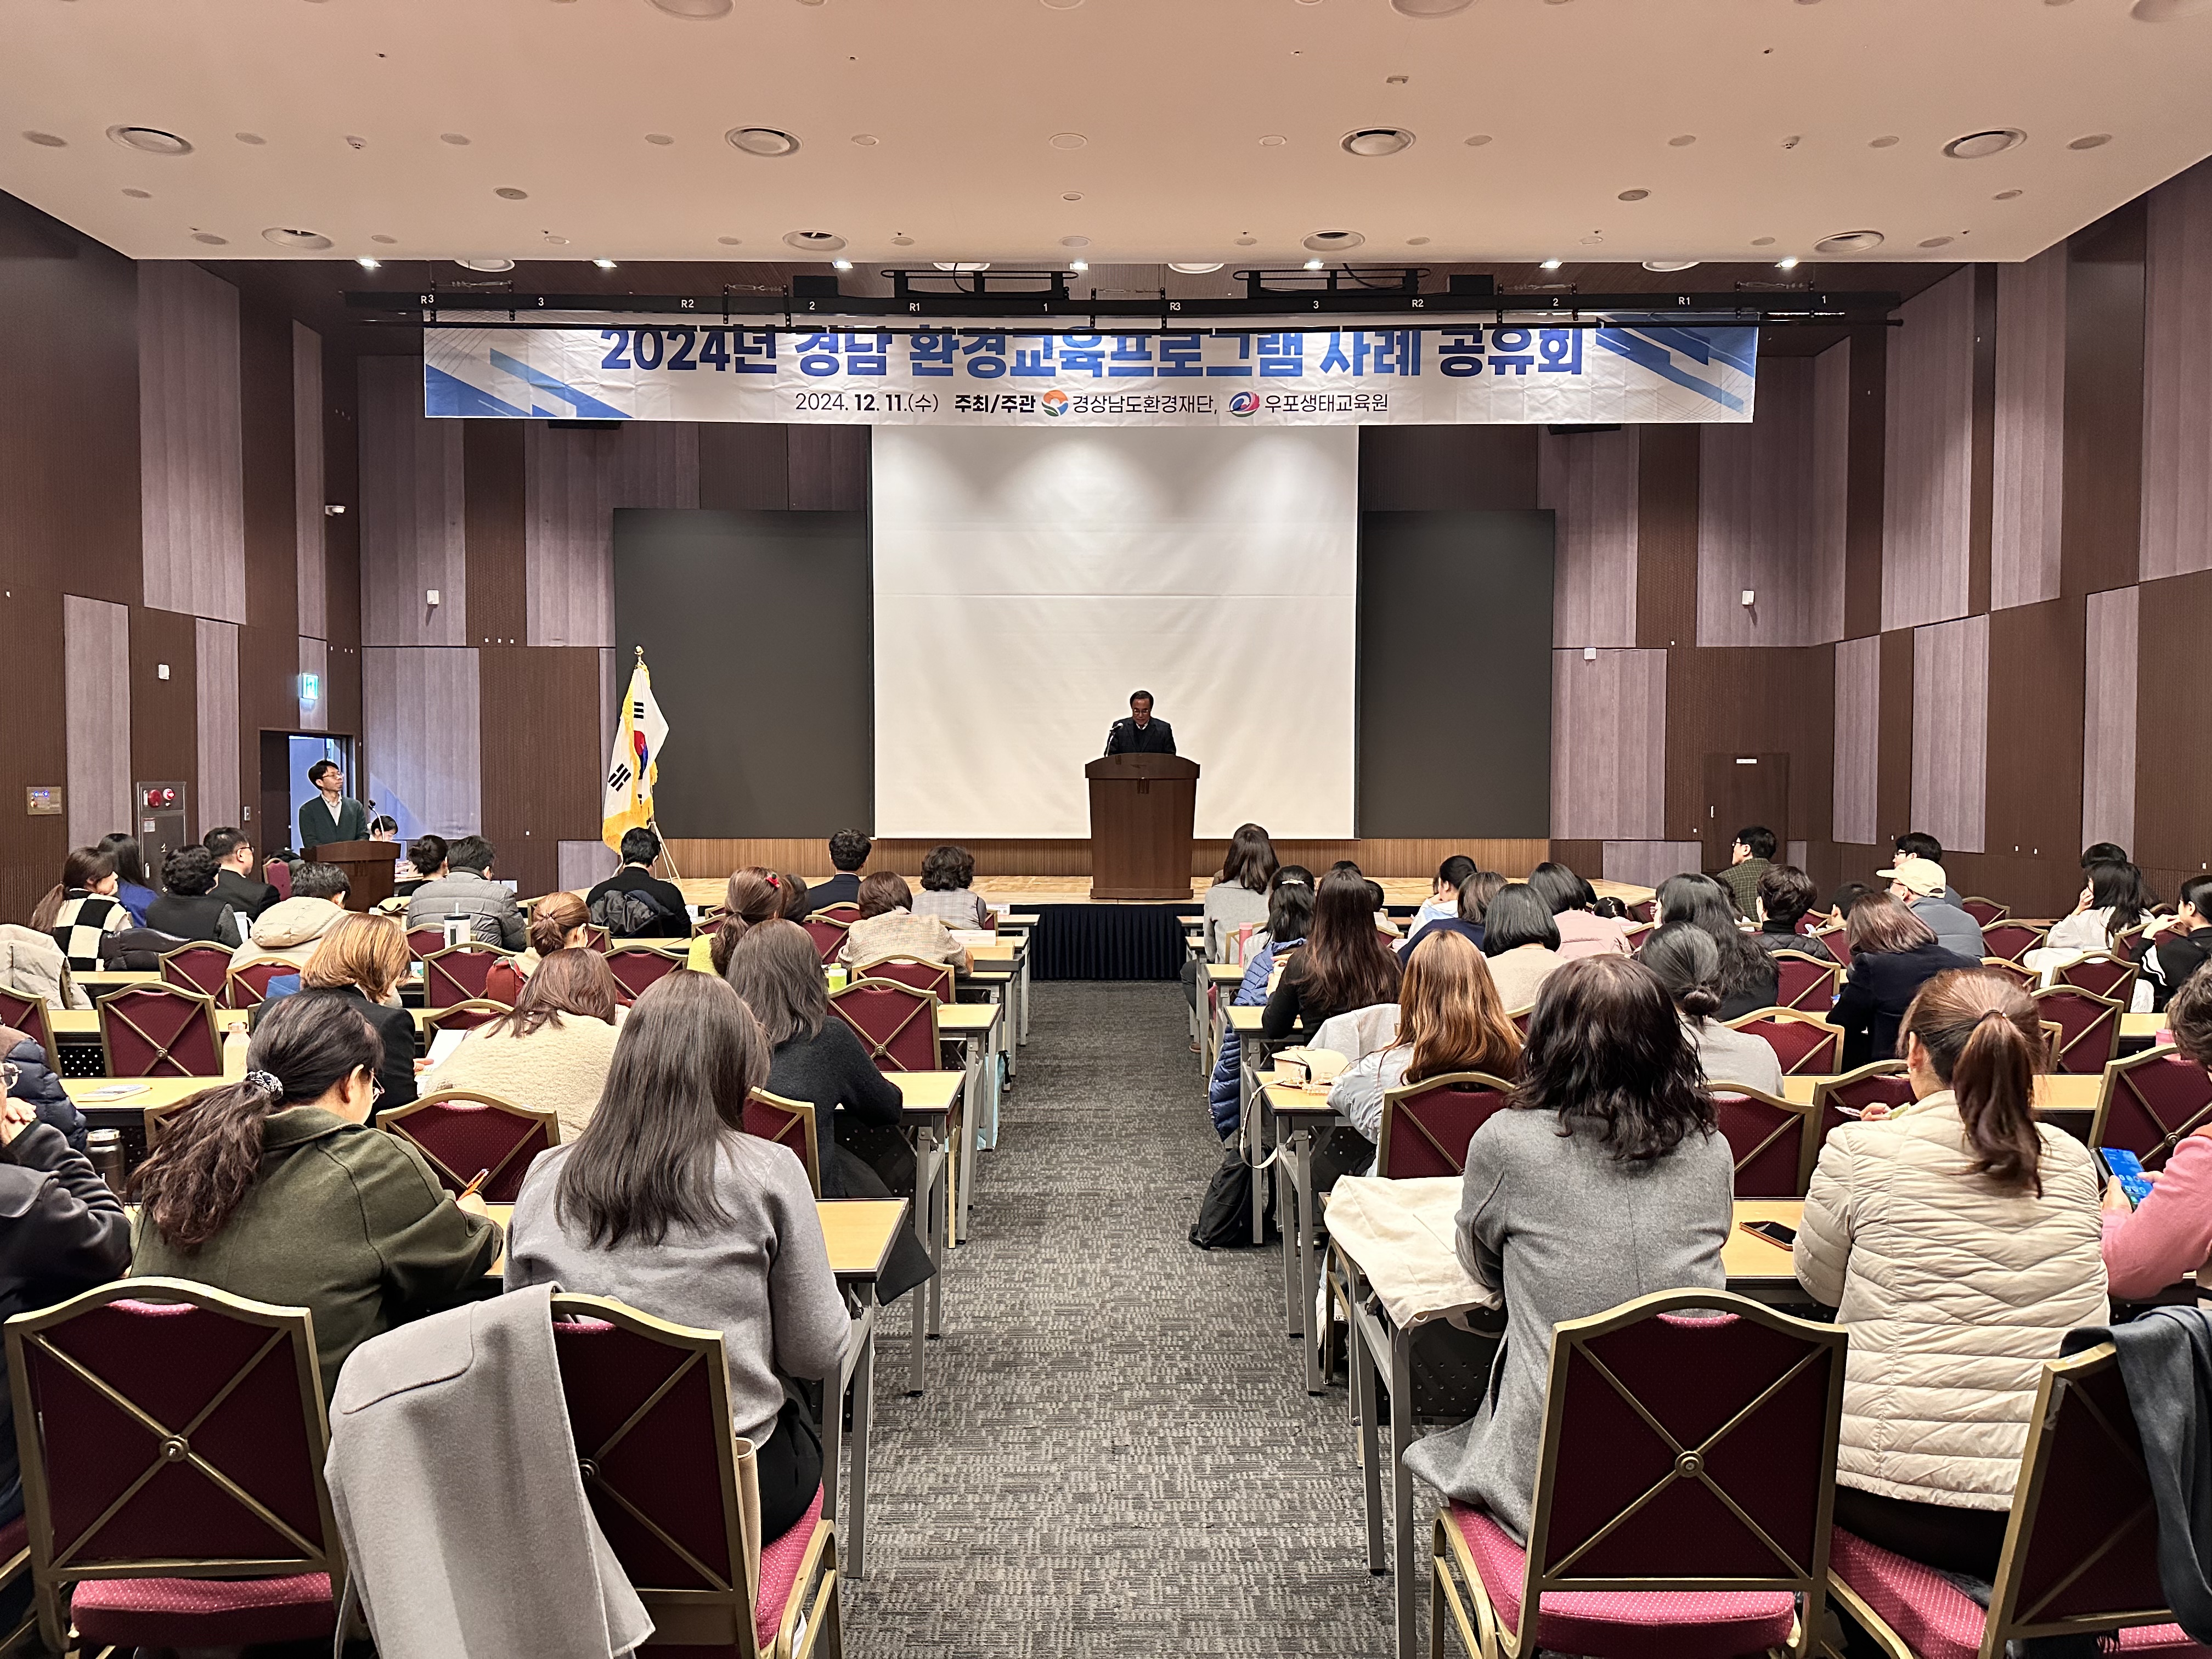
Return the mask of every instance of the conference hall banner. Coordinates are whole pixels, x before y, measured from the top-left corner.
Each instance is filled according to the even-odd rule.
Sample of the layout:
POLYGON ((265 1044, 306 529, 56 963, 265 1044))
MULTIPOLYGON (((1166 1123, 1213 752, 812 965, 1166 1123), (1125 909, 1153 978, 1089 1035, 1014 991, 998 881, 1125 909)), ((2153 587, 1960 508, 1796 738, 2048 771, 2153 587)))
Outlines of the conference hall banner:
POLYGON ((1577 329, 1526 326, 1127 335, 977 332, 806 331, 669 324, 665 318, 617 327, 434 328, 424 332, 425 410, 429 416, 920 425, 1246 426, 1358 424, 1748 422, 1753 417, 1758 331, 1752 327, 1607 326, 1577 329))

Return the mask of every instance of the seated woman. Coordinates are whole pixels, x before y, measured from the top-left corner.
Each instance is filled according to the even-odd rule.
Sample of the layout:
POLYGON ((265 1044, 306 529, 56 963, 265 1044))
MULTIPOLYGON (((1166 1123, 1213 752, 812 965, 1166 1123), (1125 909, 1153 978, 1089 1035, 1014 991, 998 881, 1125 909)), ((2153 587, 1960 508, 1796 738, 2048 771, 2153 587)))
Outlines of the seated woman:
MULTIPOLYGON (((708 957, 714 975, 724 975, 732 950, 749 928, 783 918, 784 890, 781 876, 761 866, 747 866, 733 872, 726 884, 722 919, 712 935, 708 957)), ((694 943, 692 967, 699 967, 697 947, 700 940, 694 943)))
POLYGON ((228 899, 215 890, 220 870, 207 848, 194 842, 169 850, 162 865, 163 893, 149 907, 147 926, 176 938, 217 943, 234 949, 244 943, 243 922, 228 899))
POLYGON ((1705 1077, 1711 1084, 1728 1082, 1747 1085, 1778 1097, 1783 1091, 1783 1073, 1776 1052, 1765 1041, 1750 1033, 1735 1031, 1715 1018, 1721 1003, 1717 986, 1719 968, 1718 951, 1708 935, 1691 923, 1677 922, 1660 927, 1644 942, 1637 957, 1655 975, 1679 1012, 1705 1077))
POLYGON ((411 963, 404 931, 393 918, 351 913, 339 919, 323 937, 295 982, 281 976, 270 981, 268 1000, 253 1009, 251 1025, 256 1030, 278 1003, 301 991, 325 991, 344 1000, 376 1030, 381 1044, 377 1102, 370 1115, 412 1103, 419 1095, 414 1064, 417 1052, 417 1032, 412 1011, 400 1005, 397 988, 411 963))
POLYGON ((1837 960, 1825 942, 1801 930, 1802 920, 1808 915, 1817 893, 1812 879, 1800 868, 1789 865, 1772 865, 1759 877, 1756 891, 1756 904, 1760 925, 1751 941, 1768 952, 1791 951, 1805 954, 1822 962, 1837 960))
POLYGON ((82 972, 98 971, 102 966, 99 948, 103 935, 125 932, 133 926, 133 917, 119 896, 120 883, 113 857, 89 846, 74 849, 65 859, 61 881, 46 894, 33 911, 30 925, 34 930, 50 935, 62 951, 70 969, 82 972))
POLYGON ((787 872, 778 872, 778 890, 781 896, 780 919, 796 921, 812 913, 816 906, 811 902, 809 885, 803 878, 787 872))
MULTIPOLYGON (((1279 969, 1303 943, 1310 928, 1315 894, 1311 872, 1302 866, 1282 866, 1271 884, 1266 933, 1254 936, 1252 951, 1240 983, 1231 1000, 1231 1006, 1263 1006, 1279 969)), ((1232 1029, 1224 1031, 1209 1087, 1209 1110, 1218 1133, 1225 1139, 1235 1134, 1240 1117, 1241 1036, 1232 1029)))
POLYGON ((1511 1107, 1489 1118, 1469 1143, 1456 1238, 1457 1256, 1478 1282, 1504 1292, 1509 1327, 1482 1410, 1467 1425, 1413 1443, 1404 1464, 1456 1501, 1480 1505, 1516 1539, 1526 1539, 1534 1499, 1553 1327, 1661 1290, 1723 1288, 1722 1251, 1732 1224, 1732 1161, 1674 1007, 1652 974, 1638 963, 1609 955, 1568 963, 1547 979, 1538 999, 1511 1107))
POLYGON ((1316 895, 1312 922, 1306 943, 1293 955, 1267 995, 1261 1024, 1262 1033, 1271 1039, 1286 1036, 1301 1019, 1309 1036, 1331 1017, 1398 1000, 1401 969, 1398 959, 1375 928, 1367 882, 1353 870, 1338 869, 1323 877, 1316 895))
POLYGON ((1547 902, 1524 884, 1508 884, 1492 898, 1485 912, 1483 948, 1488 967, 1501 1000, 1509 1013, 1532 1006, 1544 981, 1562 964, 1558 926, 1547 902))
POLYGON ((1722 999, 1718 1017, 1724 1022, 1777 1004, 1780 975, 1771 957, 1739 928, 1728 890, 1715 878, 1701 873, 1685 873, 1669 877, 1657 888, 1656 919, 1661 925, 1686 921, 1700 927, 1716 943, 1720 967, 1716 987, 1722 999))
POLYGON ((1845 1031, 1840 1065, 1848 1071, 1874 1061, 1901 1058, 1897 1047, 1900 1020, 1923 985, 1946 970, 1979 967, 1979 963, 1941 947, 1928 925, 1888 894, 1870 893, 1859 898, 1850 910, 1850 935, 1852 959, 1829 1019, 1845 1031))
POLYGON ((244 1079, 201 1091, 165 1118, 164 1133, 132 1176, 138 1212, 131 1272, 189 1279, 264 1302, 311 1309, 325 1396, 353 1349, 375 1334, 465 1297, 499 1258, 500 1233, 475 1195, 455 1203, 421 1155, 400 1139, 367 1128, 382 1054, 378 1035, 352 998, 310 991, 278 1002, 254 1032, 244 1079))
POLYGON ((724 1334, 734 1432, 757 1448, 762 1537, 769 1540, 789 1530, 807 1510, 821 1482, 823 1460, 817 1427, 785 1382, 829 1378, 831 1401, 851 1327, 803 1166, 784 1148, 745 1134, 741 1126, 747 1092, 768 1082, 770 1058, 758 1024, 726 981, 687 971, 664 975, 641 995, 623 1027, 600 1106, 580 1138, 538 1158, 515 1204, 504 1271, 507 1289, 553 1282, 571 1291, 613 1297, 655 1317, 724 1334))
POLYGON ((1262 924, 1267 915, 1269 892, 1279 864, 1267 831, 1255 823, 1246 823, 1234 831, 1221 869, 1204 896, 1206 960, 1216 963, 1228 961, 1228 944, 1241 926, 1262 924))
POLYGON ((523 988, 546 957, 566 949, 590 949, 590 913, 585 901, 574 893, 563 890, 544 896, 528 912, 526 946, 514 957, 494 963, 485 979, 485 997, 514 1007, 523 993, 523 988))
POLYGON ((145 927, 147 912, 158 896, 152 886, 140 842, 134 837, 120 832, 110 832, 97 844, 98 850, 113 858, 118 884, 116 896, 131 913, 135 925, 145 927))
POLYGON ((1589 884, 1564 863, 1549 861, 1538 865, 1528 878, 1528 886, 1550 906, 1560 937, 1559 955, 1565 960, 1600 954, 1628 955, 1626 923, 1595 915, 1590 908, 1597 897, 1589 884))
POLYGON ((864 878, 860 886, 859 918, 848 928, 839 959, 849 966, 858 966, 892 956, 908 956, 927 962, 948 963, 961 973, 969 966, 969 951, 952 939, 942 918, 912 914, 912 894, 903 878, 891 872, 878 872, 864 878))
POLYGON ((973 856, 964 847, 940 844, 924 856, 921 870, 922 892, 910 896, 913 915, 936 917, 953 929, 992 931, 997 924, 991 910, 970 888, 975 866, 973 856))
MULTIPOLYGON (((2212 1289, 2212 1123, 2182 1137, 2154 1176, 2151 1193, 2135 1206, 2117 1179, 2107 1181, 2103 1203, 2102 1252, 2112 1297, 2145 1301, 2194 1277, 2202 1291, 2212 1289)), ((2198 970, 2176 989, 2166 1012, 2172 1041, 2183 1057, 2196 1065, 2212 1069, 2212 974, 2198 970)))
POLYGON ((407 864, 400 872, 393 890, 396 897, 410 897, 426 883, 447 873, 448 842, 439 836, 426 834, 406 843, 407 864))
POLYGON ((1798 1283, 1850 1330, 1847 1382, 1838 1462, 1834 1523, 1881 1547, 1945 1571, 1994 1578, 2043 1361, 2057 1357, 2068 1331, 2108 1322, 2094 1175, 2087 1148, 2033 1115, 2033 1085, 2043 1044, 2034 1003, 2012 980, 1975 968, 1941 973, 1921 988, 1902 1019, 1914 1104, 1883 1121, 1845 1124, 1828 1134, 1814 1175, 1793 1250, 1798 1283))
POLYGON ((1462 882, 1457 890, 1456 909, 1453 914, 1432 919, 1410 929, 1408 938, 1400 948, 1401 959, 1409 959, 1411 952, 1420 945, 1424 939, 1442 933, 1455 933, 1466 938, 1480 950, 1483 946, 1487 906, 1509 883, 1502 874, 1488 871, 1473 871, 1462 882))
POLYGON ((1479 949, 1462 937, 1446 933, 1407 962, 1402 981, 1397 1033, 1390 1044, 1356 1060, 1332 1085, 1328 1103, 1371 1145, 1379 1142, 1384 1095, 1390 1090, 1453 1073, 1482 1072, 1510 1081, 1518 1070, 1522 1039, 1508 1018, 1479 949))
POLYGON ((1474 861, 1465 855, 1454 854, 1443 860, 1433 880, 1431 895, 1419 906, 1407 924, 1407 934, 1417 937, 1421 929, 1434 921, 1456 917, 1460 914, 1459 896, 1463 884, 1479 870, 1474 861))
POLYGON ((599 1101, 619 1031, 618 988, 604 956, 587 949, 568 946, 547 954, 526 982, 511 1012, 467 1032, 453 1052, 421 1077, 418 1086, 423 1094, 455 1087, 478 1090, 515 1105, 556 1113, 562 1142, 580 1136, 599 1101))
POLYGON ((2022 965, 2035 971, 2057 968, 2084 955, 2106 953, 2114 936, 2142 922, 2144 882, 2140 870, 2130 862, 2100 860, 2087 866, 2085 884, 2073 912, 2051 925, 2044 945, 2021 957, 2022 965))

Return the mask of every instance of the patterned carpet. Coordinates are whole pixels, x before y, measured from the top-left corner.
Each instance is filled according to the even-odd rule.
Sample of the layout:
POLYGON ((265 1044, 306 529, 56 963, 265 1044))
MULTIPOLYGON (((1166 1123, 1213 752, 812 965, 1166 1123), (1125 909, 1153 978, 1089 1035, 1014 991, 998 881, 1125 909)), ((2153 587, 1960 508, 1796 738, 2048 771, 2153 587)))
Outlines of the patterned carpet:
POLYGON ((1358 1476, 1344 1389, 1310 1399, 1282 1327, 1279 1250, 1200 1252, 1186 1240, 1218 1150, 1206 1115, 1179 988, 1170 984, 1064 982, 1036 986, 1033 1030, 996 1152, 981 1156, 972 1242, 957 1250, 946 1285, 944 1338, 930 1345, 930 1389, 922 1400, 902 1397, 904 1340, 883 1342, 866 1581, 846 1587, 846 1646, 856 1659, 984 1659, 985 1656, 1388 1655, 1392 1648, 1390 1583, 1365 1571, 1358 1476))

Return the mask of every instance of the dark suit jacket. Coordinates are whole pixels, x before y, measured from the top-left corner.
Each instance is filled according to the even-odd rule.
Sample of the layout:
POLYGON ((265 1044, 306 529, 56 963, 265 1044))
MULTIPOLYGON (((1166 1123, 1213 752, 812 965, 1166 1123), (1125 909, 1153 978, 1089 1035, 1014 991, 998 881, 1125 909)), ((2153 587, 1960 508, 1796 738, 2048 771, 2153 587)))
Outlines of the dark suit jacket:
POLYGON ((234 870, 225 869, 218 872, 214 892, 229 902, 234 908, 251 920, 257 919, 280 898, 277 890, 271 884, 246 878, 234 870))
POLYGON ((857 904, 860 877, 857 873, 840 872, 810 889, 807 896, 809 912, 820 910, 838 903, 857 904))
POLYGON ((368 839, 368 817, 361 801, 342 797, 336 823, 319 793, 299 809, 300 850, 338 842, 362 841, 368 839))
POLYGON ((1141 730, 1133 718, 1123 718, 1112 725, 1103 754, 1109 757, 1126 753, 1156 753, 1175 755, 1176 751, 1171 727, 1164 720, 1153 717, 1141 730))
POLYGON ((1928 980, 1948 969, 1978 968, 1979 963, 1931 943, 1907 952, 1856 952, 1829 1020, 1845 1032, 1841 1065, 1847 1071, 1878 1060, 1897 1059, 1898 1029, 1916 994, 1928 980))

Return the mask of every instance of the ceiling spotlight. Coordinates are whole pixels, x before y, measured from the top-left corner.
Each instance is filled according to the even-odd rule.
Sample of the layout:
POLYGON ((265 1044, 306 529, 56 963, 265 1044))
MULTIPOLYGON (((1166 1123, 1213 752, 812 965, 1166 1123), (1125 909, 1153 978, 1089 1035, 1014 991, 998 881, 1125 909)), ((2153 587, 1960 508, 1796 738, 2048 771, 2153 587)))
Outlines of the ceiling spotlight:
POLYGON ((836 252, 843 250, 847 245, 845 239, 832 232, 817 229, 807 229, 787 232, 781 240, 788 246, 812 252, 836 252))
POLYGON ((1954 159, 1967 160, 1980 159, 2014 149, 2026 142, 2027 135, 2021 130, 2007 128, 1972 132, 1951 140, 1942 146, 1942 154, 1954 159))
POLYGON ((181 156, 192 153, 193 146, 185 138, 165 131, 140 126, 118 125, 107 128, 107 136, 118 144, 149 154, 167 156, 181 156))
POLYGON ((722 246, 741 246, 742 239, 731 236, 720 236, 716 239, 718 243, 722 246))
POLYGON ((1643 268, 1650 271, 1660 273, 1670 273, 1694 268, 1699 262, 1695 260, 1648 259, 1642 262, 1643 268))
POLYGON ((310 229, 274 227, 264 230, 261 234, 264 240, 278 247, 301 250, 318 251, 332 246, 331 238, 310 229))
POLYGON ((1068 10, 1075 9, 1082 3, 1082 0, 1042 0, 1042 3, 1049 9, 1063 10, 1068 10))
POLYGON ((2081 151, 2099 148, 2111 142, 2113 135, 2107 133, 2093 133, 2077 138, 2070 142, 2068 147, 2071 150, 2081 151))
POLYGON ((2157 22, 2177 21, 2212 12, 2212 0, 2135 0, 2130 14, 2137 21, 2157 22))
POLYGON ((842 272, 848 272, 854 269, 853 261, 841 257, 831 261, 833 270, 842 272))
POLYGON ((1820 240, 1815 243, 1815 252, 1830 254, 1848 254, 1870 252, 1882 245, 1885 239, 1883 233, 1875 230, 1855 230, 1838 234, 1820 240))
POLYGON ((1222 262, 1170 262, 1168 269, 1183 274, 1195 275, 1208 274, 1222 269, 1222 262))
POLYGON ((505 186, 495 188, 494 194, 505 200, 518 201, 527 199, 528 192, 518 187, 505 186))
POLYGON ((344 141, 349 148, 356 151, 366 149, 368 143, 367 139, 358 135, 345 135, 344 141))
POLYGON ((611 258, 601 258, 593 259, 592 264, 598 268, 603 270, 612 270, 617 268, 617 262, 611 258))
POLYGON ((513 270, 515 262, 511 258, 486 257, 459 258, 456 263, 467 269, 487 273, 499 273, 513 270))
POLYGON ((649 3, 666 15, 688 21, 714 21, 728 15, 732 9, 733 0, 649 0, 649 3))
POLYGON ((1322 260, 1316 258, 1311 258, 1304 262, 1303 268, 1308 270, 1319 270, 1324 268, 1322 260))
POLYGON ((1776 261, 1777 270, 1790 270, 1797 267, 1799 261, 1796 256, 1790 255, 1776 261))
POLYGON ((1064 150, 1079 149, 1087 144, 1087 137, 1083 134, 1069 131, 1052 134, 1048 142, 1054 149, 1064 150))
POLYGON ((1493 136, 1486 133, 1480 133, 1468 137, 1464 142, 1468 147, 1478 148, 1486 146, 1493 142, 1493 136))
POLYGON ((1697 136, 1693 134, 1680 134, 1668 140, 1668 146, 1674 148, 1686 148, 1697 143, 1697 136))
POLYGON ((1365 238, 1360 232, 1343 230, 1326 230, 1316 232, 1303 239, 1303 246, 1310 251, 1317 252, 1345 252, 1362 245, 1365 238))
POLYGON ((933 262, 933 268, 941 271, 957 273, 971 273, 987 270, 990 268, 989 262, 933 262))
POLYGON ((656 132, 644 134, 644 141, 659 147, 671 147, 676 141, 672 135, 656 132))
POLYGON ((914 246, 916 239, 909 235, 901 234, 894 235, 891 239, 893 245, 902 247, 914 246))
POLYGON ((263 136, 250 132, 242 131, 233 134, 237 142, 251 146, 264 146, 267 141, 263 136))
POLYGON ((359 256, 355 262, 362 269, 372 270, 380 269, 380 261, 371 256, 359 256))
POLYGON ((568 246, 570 240, 549 230, 543 233, 544 240, 549 245, 560 246, 568 246))
POLYGON ((215 234, 204 232, 195 232, 192 240, 204 245, 215 246, 228 246, 228 239, 215 234))
POLYGON ((440 142, 451 146, 460 147, 466 147, 472 142, 468 136, 456 132, 447 132, 440 134, 440 142))
POLYGON ((1233 239, 1236 245, 1241 246, 1256 246, 1258 239, 1249 234, 1243 234, 1233 239))
POLYGON ((1647 199, 1651 192, 1647 189, 1637 188, 1622 191, 1618 194, 1617 199, 1625 202, 1636 202, 1647 199))
POLYGON ((1087 236, 1072 234, 1060 239, 1060 246, 1069 248, 1081 248, 1090 246, 1091 240, 1087 236))
POLYGON ((1090 267, 1087 260, 1079 258, 1071 261, 1069 266, 1071 271, 1079 273, 1086 272, 1090 267))
POLYGON ((1413 133, 1402 129, 1390 128, 1372 128, 1354 131, 1340 139, 1340 146, 1346 153, 1358 156, 1382 156, 1397 154, 1411 147, 1415 141, 1413 133))
POLYGON ((799 141, 791 134, 779 130, 757 126, 732 128, 725 134, 726 141, 744 153, 762 157, 781 157, 794 153, 799 147, 799 141))
POLYGON ((59 136, 39 131, 27 131, 21 136, 27 141, 40 147, 57 148, 66 147, 67 141, 59 136))
POLYGON ((1277 134, 1263 135, 1259 141, 1261 147, 1276 148, 1286 146, 1288 141, 1286 136, 1277 134))
POLYGON ((1434 18, 1455 15, 1468 9, 1473 0, 1390 0, 1393 9, 1402 15, 1416 18, 1434 18))
POLYGON ((1407 245, 1416 246, 1427 245, 1432 240, 1426 236, 1417 236, 1407 239, 1407 245))
POLYGON ((879 143, 879 138, 876 135, 862 133, 852 136, 850 142, 858 147, 876 147, 879 143))
POLYGON ((1540 263, 1540 269, 1547 271, 1555 271, 1562 267, 1563 262, 1560 258, 1555 257, 1546 259, 1540 263))

